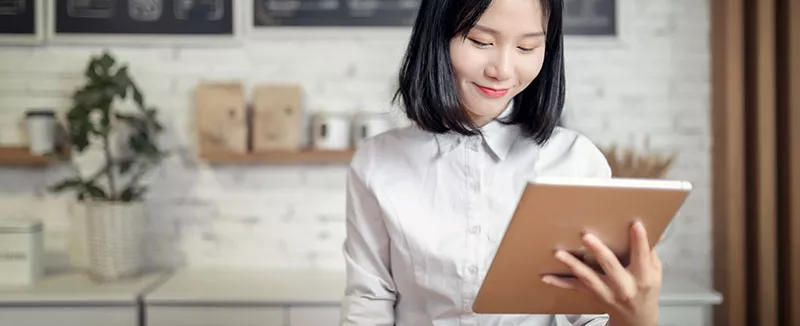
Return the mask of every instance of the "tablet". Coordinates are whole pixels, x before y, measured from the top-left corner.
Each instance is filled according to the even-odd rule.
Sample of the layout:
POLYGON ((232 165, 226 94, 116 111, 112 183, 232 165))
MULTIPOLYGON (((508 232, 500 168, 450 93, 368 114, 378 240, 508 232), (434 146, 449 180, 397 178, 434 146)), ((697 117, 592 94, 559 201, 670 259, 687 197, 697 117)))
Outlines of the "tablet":
POLYGON ((606 313, 601 304, 590 295, 578 291, 562 289, 542 282, 540 277, 545 274, 571 275, 569 268, 553 256, 556 249, 568 250, 598 271, 602 271, 590 253, 582 244, 581 233, 587 231, 595 235, 617 254, 623 264, 628 264, 630 226, 638 219, 644 223, 652 249, 684 203, 692 188, 689 181, 653 179, 626 179, 622 178, 596 179, 541 177, 531 181, 526 185, 473 305, 473 312, 488 314, 601 314, 606 313))

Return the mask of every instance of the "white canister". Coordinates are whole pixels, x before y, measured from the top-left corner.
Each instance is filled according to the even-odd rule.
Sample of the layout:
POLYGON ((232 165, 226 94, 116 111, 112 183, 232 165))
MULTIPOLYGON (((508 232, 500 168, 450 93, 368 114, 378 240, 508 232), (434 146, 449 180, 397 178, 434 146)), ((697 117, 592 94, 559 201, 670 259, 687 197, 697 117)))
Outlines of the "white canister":
POLYGON ((42 257, 43 257, 43 226, 41 222, 30 220, 4 219, 0 221, 0 285, 6 285, 19 286, 30 285, 40 280, 44 272, 42 257))
POLYGON ((28 110, 26 114, 28 137, 30 152, 37 155, 42 155, 50 153, 54 151, 56 142, 56 123, 55 112, 51 110, 28 110))
POLYGON ((354 147, 358 147, 366 139, 382 133, 391 129, 395 126, 390 119, 384 115, 378 114, 360 113, 354 117, 352 125, 353 143, 354 147))
POLYGON ((313 148, 319 150, 346 150, 350 148, 350 119, 346 114, 326 113, 318 113, 313 117, 311 134, 312 144, 313 148))

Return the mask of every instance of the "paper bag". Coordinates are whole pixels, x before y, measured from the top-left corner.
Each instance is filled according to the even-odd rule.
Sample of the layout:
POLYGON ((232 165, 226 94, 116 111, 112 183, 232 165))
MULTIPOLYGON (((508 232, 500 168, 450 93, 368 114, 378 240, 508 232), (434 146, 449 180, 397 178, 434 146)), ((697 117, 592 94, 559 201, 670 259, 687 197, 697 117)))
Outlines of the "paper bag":
POLYGON ((253 152, 278 151, 297 151, 301 149, 302 115, 301 103, 302 91, 301 87, 296 85, 263 85, 256 87, 254 92, 253 109, 253 152))
POLYGON ((201 83, 196 90, 195 97, 196 119, 199 136, 199 143, 201 152, 210 153, 233 153, 242 154, 248 152, 247 135, 247 104, 245 98, 243 85, 239 83, 201 83))

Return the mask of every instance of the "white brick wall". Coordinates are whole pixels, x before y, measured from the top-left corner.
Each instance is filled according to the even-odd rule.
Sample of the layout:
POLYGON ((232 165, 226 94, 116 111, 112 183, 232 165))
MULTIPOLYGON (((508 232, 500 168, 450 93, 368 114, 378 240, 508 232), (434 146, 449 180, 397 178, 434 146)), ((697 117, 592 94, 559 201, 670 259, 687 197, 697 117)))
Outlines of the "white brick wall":
MULTIPOLYGON (((154 181, 151 205, 152 222, 149 249, 153 264, 167 265, 275 267, 280 266, 312 266, 341 269, 340 243, 344 236, 344 166, 309 167, 305 166, 209 166, 195 159, 194 133, 190 109, 190 92, 200 80, 242 80, 248 87, 261 82, 299 82, 307 92, 307 110, 352 111, 356 110, 387 111, 394 77, 408 34, 395 32, 293 35, 289 37, 253 35, 239 47, 206 49, 194 47, 140 46, 113 46, 114 54, 131 65, 131 71, 150 101, 159 106, 169 128, 167 144, 181 153, 165 164, 154 181)), ((667 286, 686 288, 710 286, 709 81, 708 0, 620 0, 620 36, 614 39, 567 37, 568 125, 583 132, 603 146, 615 142, 635 144, 648 134, 654 147, 679 151, 679 159, 670 177, 693 180, 696 190, 682 211, 671 235, 661 250, 665 262, 667 286)), ((80 81, 82 70, 89 55, 101 52, 100 46, 74 45, 52 45, 40 47, 0 47, 0 131, 0 142, 13 143, 24 140, 9 128, 16 128, 23 110, 33 107, 67 108, 69 94, 80 81)), ((42 206, 37 198, 15 199, 38 191, 61 175, 63 169, 0 168, 0 192, 6 199, 0 205, 20 214, 45 215, 51 224, 51 250, 62 249, 69 222, 57 208, 62 202, 42 206)))

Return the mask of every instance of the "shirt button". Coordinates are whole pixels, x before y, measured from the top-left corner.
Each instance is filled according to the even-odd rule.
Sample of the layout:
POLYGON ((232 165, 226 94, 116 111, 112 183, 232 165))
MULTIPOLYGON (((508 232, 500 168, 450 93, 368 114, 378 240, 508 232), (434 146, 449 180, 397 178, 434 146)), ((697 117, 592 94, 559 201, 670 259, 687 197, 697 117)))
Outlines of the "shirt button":
POLYGON ((477 142, 472 142, 470 146, 471 150, 477 152, 478 150, 478 146, 479 146, 477 142))
POLYGON ((469 268, 469 273, 473 275, 475 275, 478 271, 478 270, 477 266, 474 266, 474 265, 469 268))
POLYGON ((476 225, 469 228, 469 232, 473 234, 477 234, 479 233, 481 229, 480 226, 476 225))

